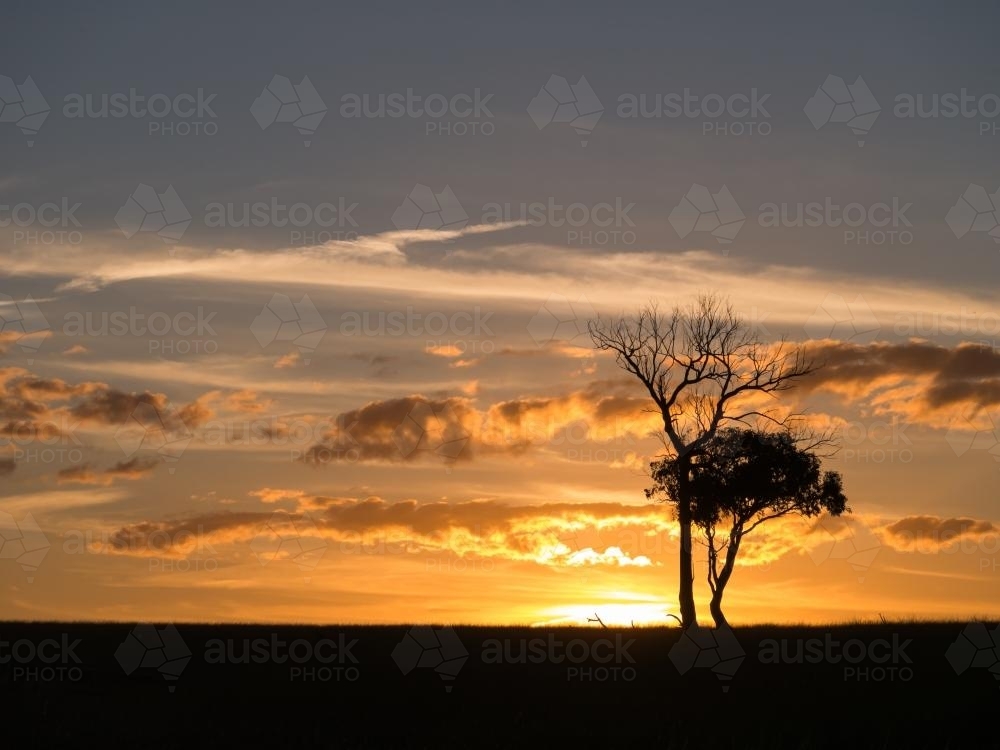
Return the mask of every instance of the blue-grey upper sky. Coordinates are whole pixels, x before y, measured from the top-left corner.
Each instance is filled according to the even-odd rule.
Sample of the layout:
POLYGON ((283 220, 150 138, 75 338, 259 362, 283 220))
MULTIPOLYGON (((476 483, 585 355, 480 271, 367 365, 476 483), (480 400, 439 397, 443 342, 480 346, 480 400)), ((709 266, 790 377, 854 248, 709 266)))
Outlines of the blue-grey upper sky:
MULTIPOLYGON (((449 185, 474 223, 491 204, 632 202, 630 248, 668 253, 717 243, 698 232, 680 239, 666 218, 690 185, 726 186, 749 220, 730 250, 748 260, 987 285, 994 248, 965 239, 959 262, 938 263, 955 237, 942 219, 971 182, 993 192, 998 149, 993 24, 996 6, 954 8, 910 3, 887 6, 780 4, 764 9, 733 2, 707 7, 660 4, 489 7, 319 4, 278 9, 269 4, 175 4, 141 8, 110 2, 97 7, 25 5, 15 9, 17 32, 3 51, 1 71, 19 83, 30 74, 52 110, 30 150, 12 124, 3 129, 5 196, 36 202, 64 196, 82 204, 76 215, 89 231, 113 230, 116 211, 137 183, 172 185, 195 218, 185 239, 198 245, 263 247, 287 240, 287 233, 205 227, 205 206, 243 202, 265 191, 285 203, 346 199, 359 232, 390 229, 392 212, 414 184, 449 185), (910 205, 899 228, 913 236, 885 237, 844 237, 841 231, 762 227, 756 218, 763 203, 825 202, 910 205), (307 75, 328 109, 307 150, 290 125, 262 130, 249 108, 276 73, 297 83, 307 75), (539 129, 525 111, 542 84, 554 73, 574 84, 583 75, 604 109, 584 149, 566 124, 539 129), (815 129, 802 108, 829 74, 851 85, 860 74, 881 110, 866 137, 858 140, 842 122, 815 129), (486 109, 468 116, 343 117, 344 96, 384 97, 410 89, 419 97, 481 93, 486 109), (210 110, 185 117, 66 117, 67 97, 93 101, 134 88, 139 96, 203 94, 210 110), (894 112, 898 94, 931 97, 965 92, 976 98, 992 95, 972 117, 899 117, 894 112), (623 117, 623 97, 645 97, 647 115, 656 113, 656 95, 684 94, 696 97, 692 115, 623 117), (763 101, 759 112, 704 115, 698 108, 704 97, 753 96, 763 101)), ((543 226, 513 239, 565 239, 565 233, 543 226)))

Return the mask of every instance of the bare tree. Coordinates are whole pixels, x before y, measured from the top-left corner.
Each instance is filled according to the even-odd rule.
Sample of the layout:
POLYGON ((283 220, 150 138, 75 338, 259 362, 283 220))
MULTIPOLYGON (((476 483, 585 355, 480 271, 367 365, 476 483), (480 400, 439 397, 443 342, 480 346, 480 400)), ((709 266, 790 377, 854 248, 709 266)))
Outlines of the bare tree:
POLYGON ((691 492, 689 488, 691 460, 724 424, 766 420, 782 424, 786 419, 764 404, 764 397, 791 388, 795 379, 815 371, 800 349, 788 346, 785 341, 765 343, 728 301, 714 295, 701 295, 689 306, 675 306, 669 314, 663 314, 653 302, 634 315, 590 322, 589 331, 596 349, 613 352, 619 367, 636 377, 646 389, 663 420, 664 446, 677 463, 679 480, 676 500, 677 518, 680 527, 679 600, 682 624, 685 628, 697 624, 693 589, 691 492))

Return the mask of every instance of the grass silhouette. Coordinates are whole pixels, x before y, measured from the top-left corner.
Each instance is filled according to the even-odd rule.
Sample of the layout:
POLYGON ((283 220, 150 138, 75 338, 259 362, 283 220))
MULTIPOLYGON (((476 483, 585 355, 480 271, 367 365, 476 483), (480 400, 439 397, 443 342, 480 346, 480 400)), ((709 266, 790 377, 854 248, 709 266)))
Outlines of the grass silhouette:
POLYGON ((1 623, 0 658, 18 654, 0 665, 8 737, 17 736, 39 743, 129 741, 133 747, 218 745, 242 741, 278 747, 514 747, 551 738, 560 745, 615 747, 635 743, 661 748, 957 747, 971 743, 996 747, 995 709, 1000 692, 988 669, 970 668, 959 674, 945 656, 967 623, 904 621, 781 626, 761 625, 732 628, 744 658, 725 681, 705 663, 678 670, 680 628, 426 626, 416 632, 409 626, 228 625, 176 624, 189 657, 178 675, 166 677, 153 660, 127 674, 115 653, 135 630, 135 623, 1 623), (864 650, 865 658, 853 664, 824 657, 814 663, 767 663, 763 657, 773 640, 794 656, 798 642, 853 642, 852 659, 864 650), (404 671, 401 643, 418 643, 441 628, 452 631, 436 655, 432 646, 404 671), (60 662, 46 663, 58 649, 41 642, 74 643, 69 673, 60 662), (875 662, 890 653, 894 638, 906 657, 875 662), (114 722, 94 720, 98 716, 115 716, 114 722))

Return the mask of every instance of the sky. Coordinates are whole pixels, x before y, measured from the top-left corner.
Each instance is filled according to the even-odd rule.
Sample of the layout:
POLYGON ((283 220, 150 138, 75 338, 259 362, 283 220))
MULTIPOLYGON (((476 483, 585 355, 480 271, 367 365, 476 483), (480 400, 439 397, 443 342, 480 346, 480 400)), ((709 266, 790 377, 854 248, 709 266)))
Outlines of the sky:
MULTIPOLYGON (((640 386, 590 343, 586 323, 656 302, 666 311, 707 291, 727 298, 763 342, 800 345, 827 365, 774 404, 837 434, 841 450, 824 465, 843 474, 851 515, 769 523, 749 537, 725 601, 730 622, 811 622, 878 617, 996 617, 1000 575, 1000 317, 994 283, 1000 270, 1000 92, 992 4, 958 10, 924 3, 746 6, 468 5, 187 3, 148 7, 112 2, 96 7, 13 3, 14 30, 0 54, 0 555, 0 617, 19 619, 138 619, 167 621, 549 623, 667 623, 676 606, 677 528, 668 508, 645 501, 649 461, 662 454, 660 427, 640 386)), ((696 594, 707 617, 703 548, 696 555, 696 594)))

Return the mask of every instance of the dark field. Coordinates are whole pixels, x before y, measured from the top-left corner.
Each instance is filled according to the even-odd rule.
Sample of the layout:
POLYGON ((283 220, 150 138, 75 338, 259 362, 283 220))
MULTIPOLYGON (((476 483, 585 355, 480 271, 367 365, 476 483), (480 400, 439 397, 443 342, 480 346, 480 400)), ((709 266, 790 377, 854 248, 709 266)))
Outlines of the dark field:
POLYGON ((131 624, 7 623, 0 625, 0 686, 3 692, 5 739, 97 747, 220 747, 242 742, 264 747, 513 747, 543 744, 556 747, 757 748, 934 748, 995 747, 1000 737, 1000 684, 988 668, 999 652, 952 646, 964 631, 975 640, 993 626, 974 632, 961 623, 735 628, 735 643, 675 650, 681 635, 678 629, 522 628, 462 627, 404 640, 408 627, 177 626, 176 631, 138 631, 130 641, 131 624), (803 663, 769 663, 777 648, 767 640, 785 641, 785 656, 796 657, 799 641, 817 640, 802 651, 803 663), (732 679, 722 679, 710 666, 721 653, 732 679), (976 662, 959 675, 951 663, 976 662), (511 657, 525 656, 525 663, 493 663, 511 657))

